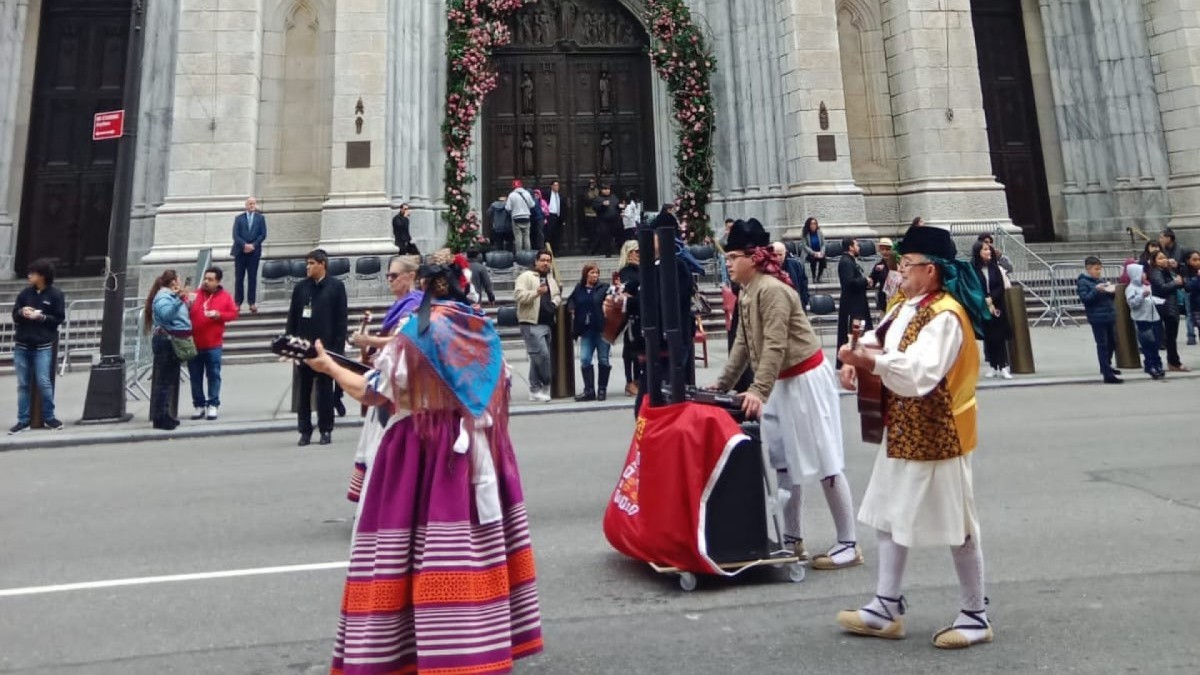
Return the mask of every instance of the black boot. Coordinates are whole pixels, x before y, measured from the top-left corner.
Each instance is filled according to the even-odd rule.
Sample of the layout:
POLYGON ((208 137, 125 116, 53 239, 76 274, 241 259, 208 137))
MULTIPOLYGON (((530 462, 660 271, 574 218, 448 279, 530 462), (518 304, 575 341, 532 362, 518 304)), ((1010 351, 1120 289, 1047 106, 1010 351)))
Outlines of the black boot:
POLYGON ((586 402, 596 400, 595 387, 594 388, 595 376, 595 372, 593 367, 585 367, 581 369, 584 382, 585 388, 583 393, 575 397, 576 402, 586 402))
POLYGON ((612 367, 601 365, 599 368, 599 379, 597 391, 597 400, 602 401, 606 401, 606 391, 612 367))

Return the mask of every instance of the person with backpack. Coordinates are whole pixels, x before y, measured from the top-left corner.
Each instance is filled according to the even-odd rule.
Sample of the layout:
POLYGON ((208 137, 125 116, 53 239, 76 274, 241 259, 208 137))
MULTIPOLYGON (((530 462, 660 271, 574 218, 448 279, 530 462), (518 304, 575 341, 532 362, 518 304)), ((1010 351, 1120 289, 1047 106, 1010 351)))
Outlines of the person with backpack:
POLYGON ((522 183, 519 179, 512 182, 512 190, 507 197, 505 208, 511 217, 514 242, 515 251, 531 250, 531 222, 535 201, 528 191, 522 187, 522 183))
POLYGON ((489 213, 491 220, 491 238, 493 247, 502 250, 513 251, 514 239, 511 216, 506 207, 507 195, 501 194, 489 208, 489 213))

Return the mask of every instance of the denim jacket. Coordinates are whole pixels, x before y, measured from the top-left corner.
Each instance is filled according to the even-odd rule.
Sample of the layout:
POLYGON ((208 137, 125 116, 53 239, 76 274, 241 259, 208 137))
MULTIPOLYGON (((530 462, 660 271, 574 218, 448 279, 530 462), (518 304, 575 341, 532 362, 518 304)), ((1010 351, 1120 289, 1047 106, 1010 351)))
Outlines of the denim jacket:
POLYGON ((156 294, 152 304, 153 316, 153 325, 156 332, 163 331, 168 333, 185 332, 190 332, 192 328, 188 306, 185 302, 169 289, 163 288, 156 294))

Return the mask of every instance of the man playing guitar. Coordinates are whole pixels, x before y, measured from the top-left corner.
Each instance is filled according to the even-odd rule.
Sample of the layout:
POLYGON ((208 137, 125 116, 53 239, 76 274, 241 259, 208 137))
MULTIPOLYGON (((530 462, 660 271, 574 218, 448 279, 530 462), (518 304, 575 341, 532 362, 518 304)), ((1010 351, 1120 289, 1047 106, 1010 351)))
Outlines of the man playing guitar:
POLYGON ((963 261, 957 261, 954 243, 946 230, 928 226, 911 228, 899 245, 902 300, 889 309, 876 331, 864 335, 859 348, 842 347, 841 383, 850 391, 857 387, 857 373, 864 370, 880 377, 888 392, 886 408, 887 444, 879 451, 858 519, 878 531, 879 571, 875 598, 860 609, 840 612, 836 621, 848 632, 890 639, 903 639, 905 604, 901 586, 908 549, 913 546, 950 546, 961 591, 961 610, 953 623, 933 636, 937 648, 957 649, 992 640, 993 632, 985 611, 984 570, 974 495, 970 454, 977 444, 975 391, 980 364, 976 340, 989 313, 976 273, 963 261))
POLYGON ((727 366, 712 390, 729 391, 749 364, 754 364, 754 382, 745 393, 741 407, 747 418, 762 418, 762 439, 768 449, 773 467, 779 472, 780 486, 790 493, 785 509, 785 541, 802 560, 806 560, 801 519, 803 482, 820 479, 836 527, 838 543, 812 560, 812 568, 830 570, 859 565, 864 561, 857 546, 851 489, 843 473, 844 461, 840 412, 836 378, 787 275, 780 271, 780 260, 771 247, 769 236, 757 219, 736 222, 729 234, 725 258, 731 280, 741 286, 738 302, 739 325, 727 366))

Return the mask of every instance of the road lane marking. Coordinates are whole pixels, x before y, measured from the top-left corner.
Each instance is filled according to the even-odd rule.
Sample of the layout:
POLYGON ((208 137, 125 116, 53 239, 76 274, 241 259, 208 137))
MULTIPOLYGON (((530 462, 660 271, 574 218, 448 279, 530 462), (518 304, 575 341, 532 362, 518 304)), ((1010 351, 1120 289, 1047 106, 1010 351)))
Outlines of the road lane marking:
POLYGON ((15 597, 63 592, 165 583, 220 579, 266 575, 318 571, 336 569, 346 569, 349 561, 335 562, 256 568, 199 573, 122 579, 9 589, 0 589, 0 597, 15 597))

